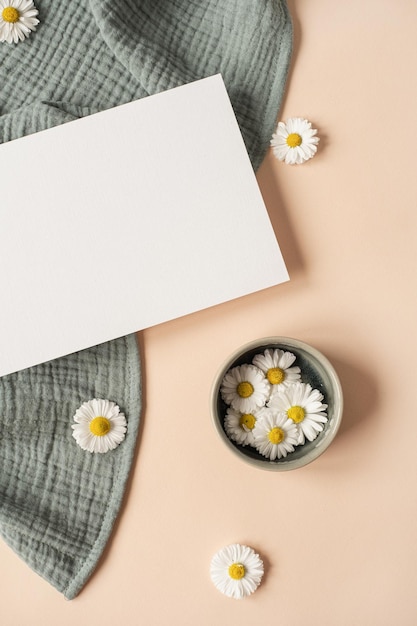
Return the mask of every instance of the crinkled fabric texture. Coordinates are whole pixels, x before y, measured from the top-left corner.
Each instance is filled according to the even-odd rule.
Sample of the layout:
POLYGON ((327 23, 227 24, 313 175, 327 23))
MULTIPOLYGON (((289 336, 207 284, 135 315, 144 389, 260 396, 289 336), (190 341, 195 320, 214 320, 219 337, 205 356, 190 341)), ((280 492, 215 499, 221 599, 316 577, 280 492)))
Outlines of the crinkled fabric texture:
POLYGON ((292 28, 285 0, 74 0, 67 2, 36 0, 40 22, 36 31, 20 44, 0 44, 0 140, 5 141, 158 92, 220 72, 227 87, 254 169, 259 166, 268 146, 284 91, 292 44, 292 28))
POLYGON ((94 569, 109 537, 122 500, 136 444, 141 406, 140 363, 135 334, 0 378, 0 533, 6 541, 30 566, 70 599, 77 594, 94 569), (72 436, 73 415, 82 403, 97 397, 115 401, 126 416, 128 428, 124 441, 113 451, 102 454, 92 454, 81 449, 72 436))
MULTIPOLYGON (((19 45, 0 43, 0 143, 5 142, 220 72, 228 90, 254 170, 258 168, 269 145, 283 94, 291 54, 292 30, 285 0, 73 0, 67 2, 36 0, 40 22, 35 33, 19 45)), ((109 537, 122 499, 136 443, 140 411, 140 363, 135 337, 129 336, 0 379, 0 534, 27 563, 68 598, 74 598, 91 575, 109 537), (126 440, 113 452, 95 456, 81 450, 74 441, 70 426, 73 414, 81 403, 96 396, 117 402, 129 421, 126 440)), ((111 291, 117 293, 117 285, 110 285, 111 291)))

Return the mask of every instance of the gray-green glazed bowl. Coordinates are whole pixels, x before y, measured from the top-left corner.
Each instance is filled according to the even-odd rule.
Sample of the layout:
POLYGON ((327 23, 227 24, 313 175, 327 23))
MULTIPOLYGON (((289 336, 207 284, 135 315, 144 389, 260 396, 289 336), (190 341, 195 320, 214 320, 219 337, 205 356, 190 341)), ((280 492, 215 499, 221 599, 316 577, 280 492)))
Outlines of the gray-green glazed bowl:
POLYGON ((301 341, 286 337, 274 336, 255 340, 241 347, 230 356, 220 368, 214 380, 210 394, 211 413, 214 425, 221 439, 230 450, 242 460, 260 469, 275 471, 285 471, 299 468, 310 463, 319 457, 329 446, 335 437, 341 423, 343 408, 343 396, 340 381, 333 367, 326 357, 316 349, 301 341), (328 405, 327 412, 328 421, 323 425, 323 430, 312 442, 308 441, 303 445, 296 446, 294 451, 290 453, 286 457, 272 461, 264 457, 254 448, 250 446, 241 446, 229 438, 224 428, 224 420, 228 406, 224 402, 220 393, 221 384, 226 373, 232 368, 246 363, 250 364, 254 356, 267 350, 276 348, 293 353, 296 357, 294 364, 299 366, 301 370, 301 381, 309 384, 314 388, 319 390, 324 396, 323 402, 328 405))

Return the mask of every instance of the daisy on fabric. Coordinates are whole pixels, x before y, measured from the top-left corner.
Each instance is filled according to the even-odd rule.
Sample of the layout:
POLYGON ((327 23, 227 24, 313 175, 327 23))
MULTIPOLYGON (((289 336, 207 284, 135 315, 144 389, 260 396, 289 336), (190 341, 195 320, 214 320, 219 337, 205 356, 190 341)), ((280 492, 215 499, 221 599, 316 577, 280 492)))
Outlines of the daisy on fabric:
POLYGON ((31 31, 35 31, 39 20, 35 17, 39 14, 32 0, 0 0, 0 42, 15 43, 22 41, 30 35, 31 31))
POLYGON ((124 414, 120 412, 118 405, 111 401, 103 399, 94 399, 84 403, 79 407, 74 416, 75 424, 72 425, 73 432, 73 436, 78 444, 82 449, 92 453, 104 453, 114 449, 124 440, 127 429, 127 423, 124 414))
POLYGON ((319 390, 312 388, 310 384, 306 383, 298 382, 286 388, 278 389, 267 405, 285 414, 294 424, 298 426, 299 434, 299 444, 304 444, 306 438, 312 442, 323 429, 322 425, 328 421, 326 412, 327 404, 322 404, 323 396, 319 390))
POLYGON ((211 579, 217 589, 225 595, 232 598, 241 599, 251 594, 256 590, 260 583, 264 573, 263 563, 258 554, 255 553, 253 549, 247 546, 238 544, 232 544, 225 547, 219 551, 213 556, 210 567, 210 573, 211 579))
POLYGON ((290 118, 285 122, 279 122, 276 131, 272 136, 270 143, 274 154, 278 160, 284 161, 288 164, 301 164, 314 156, 317 150, 317 145, 320 139, 316 136, 317 130, 312 128, 311 124, 307 119, 297 117, 295 118, 290 118))
POLYGON ((254 444, 253 432, 257 419, 256 415, 257 415, 256 411, 249 413, 242 413, 230 407, 229 407, 226 413, 225 421, 224 422, 225 430, 230 439, 243 446, 254 444))
POLYGON ((277 387, 287 385, 300 380, 300 368, 297 366, 291 367, 296 359, 295 355, 290 352, 278 349, 266 349, 263 354, 258 354, 253 359, 251 363, 263 371, 271 387, 269 388, 272 394, 277 387))
POLYGON ((253 431, 254 445, 261 454, 273 461, 278 458, 286 457, 289 452, 293 452, 295 447, 299 442, 299 432, 297 427, 291 419, 284 413, 276 409, 264 408, 259 413, 259 417, 253 431))
POLYGON ((225 403, 232 406, 235 410, 244 413, 250 413, 260 407, 264 406, 269 395, 269 385, 262 371, 253 365, 245 364, 233 368, 227 372, 223 379, 220 390, 221 395, 225 403))

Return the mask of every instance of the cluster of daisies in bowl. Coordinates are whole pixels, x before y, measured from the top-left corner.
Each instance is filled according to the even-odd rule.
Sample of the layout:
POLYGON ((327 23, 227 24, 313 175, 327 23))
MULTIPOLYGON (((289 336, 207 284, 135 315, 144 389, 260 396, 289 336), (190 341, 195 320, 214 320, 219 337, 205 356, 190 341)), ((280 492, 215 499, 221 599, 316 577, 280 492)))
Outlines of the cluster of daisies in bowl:
POLYGON ((323 429, 323 425, 328 421, 327 412, 327 404, 323 404, 323 394, 308 383, 302 382, 300 366, 294 365, 297 356, 290 352, 276 348, 266 349, 253 357, 252 362, 233 367, 227 371, 221 383, 220 394, 227 407, 224 419, 224 429, 230 440, 242 446, 250 446, 256 449, 259 454, 271 461, 276 461, 286 456, 308 440, 313 441, 323 429))

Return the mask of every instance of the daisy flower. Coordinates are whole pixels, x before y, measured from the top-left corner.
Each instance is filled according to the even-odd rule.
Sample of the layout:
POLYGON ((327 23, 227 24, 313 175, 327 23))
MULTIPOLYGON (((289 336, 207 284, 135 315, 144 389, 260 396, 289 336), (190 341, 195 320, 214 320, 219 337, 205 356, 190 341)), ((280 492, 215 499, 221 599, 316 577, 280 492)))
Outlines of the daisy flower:
POLYGON ((310 159, 315 155, 319 139, 316 135, 318 130, 312 128, 311 123, 305 119, 296 117, 298 118, 290 118, 285 122, 279 122, 276 131, 272 136, 270 143, 273 149, 273 153, 280 161, 284 161, 288 164, 300 164, 310 159))
POLYGON ((15 43, 22 41, 30 35, 31 31, 35 31, 39 20, 35 17, 39 14, 32 0, 0 0, 0 42, 15 43))
POLYGON ((260 407, 264 406, 269 395, 269 385, 262 371, 253 365, 245 364, 233 368, 227 372, 223 379, 220 390, 221 395, 226 404, 230 405, 237 411, 244 413, 250 413, 260 407))
POLYGON ((292 420, 288 418, 286 414, 274 409, 265 408, 260 411, 253 433, 254 441, 254 445, 261 454, 273 461, 287 456, 288 452, 293 452, 295 447, 299 441, 299 434, 298 429, 292 420))
POLYGON ((127 427, 127 423, 124 415, 116 404, 108 400, 98 399, 94 399, 87 402, 84 402, 74 415, 75 424, 72 425, 73 432, 73 436, 82 449, 94 453, 104 453, 117 447, 124 440, 127 427))
POLYGON ((287 385, 300 380, 300 368, 297 366, 291 367, 296 358, 294 354, 280 349, 266 349, 263 354, 258 354, 253 359, 251 363, 263 371, 270 385, 270 390, 272 394, 277 387, 287 385))
POLYGON ((323 429, 322 424, 327 423, 327 417, 326 410, 328 405, 322 403, 323 395, 316 389, 312 389, 312 385, 298 382, 286 388, 278 389, 267 405, 282 412, 298 426, 299 434, 299 444, 305 444, 305 438, 312 442, 323 429))
POLYGON ((230 407, 229 407, 226 413, 224 424, 226 433, 230 439, 243 446, 249 445, 253 445, 254 440, 253 436, 253 432, 257 419, 255 411, 251 413, 242 413, 230 407))
POLYGON ((263 563, 258 554, 250 547, 238 544, 233 544, 223 548, 213 556, 210 567, 210 573, 211 579, 217 589, 227 596, 236 599, 240 599, 251 594, 256 590, 260 583, 264 573, 263 563))

